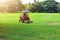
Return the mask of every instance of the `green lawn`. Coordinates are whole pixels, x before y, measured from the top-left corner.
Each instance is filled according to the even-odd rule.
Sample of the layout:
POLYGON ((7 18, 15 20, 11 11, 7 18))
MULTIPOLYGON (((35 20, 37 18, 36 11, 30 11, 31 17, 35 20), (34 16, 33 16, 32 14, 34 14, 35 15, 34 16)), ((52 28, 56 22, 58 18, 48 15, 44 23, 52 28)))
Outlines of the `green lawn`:
POLYGON ((17 14, 15 13, 16 14, 12 13, 14 14, 10 13, 12 14, 6 13, 8 14, 2 13, 4 14, 0 14, 0 40, 60 40, 60 14, 53 14, 55 13, 51 14, 43 13, 44 14, 36 13, 35 14, 33 13, 34 14, 30 13, 29 15, 31 19, 31 20, 34 22, 30 24, 20 23, 19 24, 19 20, 18 22, 20 14, 18 12, 17 14))

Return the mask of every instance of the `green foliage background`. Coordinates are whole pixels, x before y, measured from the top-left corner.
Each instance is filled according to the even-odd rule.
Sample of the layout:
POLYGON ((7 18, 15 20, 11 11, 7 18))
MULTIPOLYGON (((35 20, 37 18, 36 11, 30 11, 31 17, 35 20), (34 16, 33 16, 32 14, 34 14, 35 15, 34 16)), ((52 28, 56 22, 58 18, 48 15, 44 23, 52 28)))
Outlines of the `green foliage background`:
POLYGON ((52 13, 56 13, 60 12, 60 6, 59 8, 60 4, 60 3, 59 3, 54 0, 48 0, 46 1, 40 2, 36 2, 32 4, 31 3, 32 7, 31 5, 29 9, 31 12, 43 12, 52 13))

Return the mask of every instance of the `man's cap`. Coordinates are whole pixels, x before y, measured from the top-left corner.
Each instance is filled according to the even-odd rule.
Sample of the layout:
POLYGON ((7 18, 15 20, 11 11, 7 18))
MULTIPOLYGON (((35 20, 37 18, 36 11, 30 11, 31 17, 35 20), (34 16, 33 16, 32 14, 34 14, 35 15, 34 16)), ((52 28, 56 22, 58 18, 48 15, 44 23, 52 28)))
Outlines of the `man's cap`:
POLYGON ((29 13, 31 11, 27 10, 25 10, 21 12, 25 13, 29 13))

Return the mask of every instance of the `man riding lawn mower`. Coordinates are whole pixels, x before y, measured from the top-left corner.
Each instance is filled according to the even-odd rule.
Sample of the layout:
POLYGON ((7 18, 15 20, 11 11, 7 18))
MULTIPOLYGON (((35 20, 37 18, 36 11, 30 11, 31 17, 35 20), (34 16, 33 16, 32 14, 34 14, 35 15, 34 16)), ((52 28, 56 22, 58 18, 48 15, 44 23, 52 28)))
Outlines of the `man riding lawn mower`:
POLYGON ((19 23, 21 21, 23 23, 32 23, 34 21, 30 21, 30 19, 27 13, 30 11, 26 10, 22 12, 24 13, 22 14, 24 15, 20 16, 19 23))

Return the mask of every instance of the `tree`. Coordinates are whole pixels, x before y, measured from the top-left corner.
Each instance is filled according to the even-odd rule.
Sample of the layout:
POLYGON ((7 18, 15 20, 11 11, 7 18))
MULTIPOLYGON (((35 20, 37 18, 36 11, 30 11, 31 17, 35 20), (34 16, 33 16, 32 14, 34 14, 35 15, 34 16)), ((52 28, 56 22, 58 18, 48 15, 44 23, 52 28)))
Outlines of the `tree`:
POLYGON ((58 12, 58 6, 56 5, 60 4, 54 0, 48 0, 44 2, 45 10, 47 12, 58 12))
POLYGON ((13 12, 22 11, 24 8, 24 6, 22 5, 20 0, 12 0, 14 1, 10 1, 9 4, 8 8, 8 12, 13 12))
POLYGON ((58 12, 58 10, 60 10, 58 6, 60 4, 54 0, 49 0, 41 2, 37 2, 40 0, 37 1, 35 0, 36 2, 32 4, 31 8, 30 6, 30 11, 33 12, 58 12))
POLYGON ((3 12, 17 12, 17 11, 20 11, 24 9, 24 5, 22 5, 21 0, 8 0, 6 2, 0 3, 0 7, 1 9, 0 10, 2 10, 1 12, 3 11, 3 12), (2 9, 3 9, 3 10, 2 9))
POLYGON ((33 1, 36 3, 36 0, 33 1))
POLYGON ((59 14, 60 12, 60 4, 59 2, 58 9, 59 14))
POLYGON ((44 12, 44 8, 42 4, 41 6, 41 4, 37 2, 37 3, 32 4, 32 6, 28 9, 32 12, 44 12))

